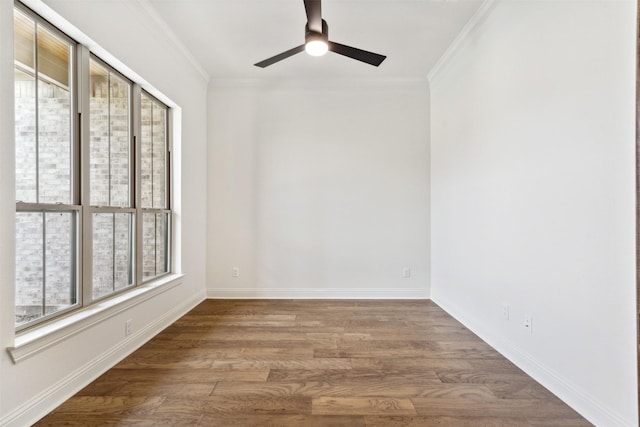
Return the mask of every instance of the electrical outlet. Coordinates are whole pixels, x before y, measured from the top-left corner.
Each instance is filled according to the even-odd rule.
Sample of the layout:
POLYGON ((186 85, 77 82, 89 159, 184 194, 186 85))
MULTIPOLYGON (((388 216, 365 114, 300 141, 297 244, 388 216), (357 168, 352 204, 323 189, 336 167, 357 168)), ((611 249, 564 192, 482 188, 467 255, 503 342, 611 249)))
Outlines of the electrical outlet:
POLYGON ((532 316, 527 314, 525 314, 523 324, 524 328, 525 328, 528 330, 529 334, 532 334, 532 316))
POLYGON ((232 277, 235 278, 239 278, 240 274, 239 268, 237 267, 233 267, 232 270, 232 277))
POLYGON ((509 320, 510 315, 509 311, 509 305, 505 304, 503 305, 502 306, 502 315, 505 320, 509 320))
POLYGON ((125 336, 129 336, 132 332, 132 320, 130 319, 125 322, 125 336))
POLYGON ((402 271, 402 278, 410 278, 411 276, 411 269, 407 267, 404 267, 402 271))

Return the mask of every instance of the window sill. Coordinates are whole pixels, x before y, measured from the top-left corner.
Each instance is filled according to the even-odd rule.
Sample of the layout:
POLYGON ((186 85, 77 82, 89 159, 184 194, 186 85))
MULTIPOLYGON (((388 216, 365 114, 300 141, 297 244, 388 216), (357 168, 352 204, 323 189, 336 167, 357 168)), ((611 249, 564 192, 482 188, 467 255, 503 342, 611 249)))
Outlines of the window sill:
POLYGON ((183 274, 171 274, 151 283, 83 309, 73 312, 72 314, 18 334, 15 336, 14 346, 6 349, 15 365, 16 364, 44 350, 65 340, 70 337, 156 296, 182 283, 183 274))

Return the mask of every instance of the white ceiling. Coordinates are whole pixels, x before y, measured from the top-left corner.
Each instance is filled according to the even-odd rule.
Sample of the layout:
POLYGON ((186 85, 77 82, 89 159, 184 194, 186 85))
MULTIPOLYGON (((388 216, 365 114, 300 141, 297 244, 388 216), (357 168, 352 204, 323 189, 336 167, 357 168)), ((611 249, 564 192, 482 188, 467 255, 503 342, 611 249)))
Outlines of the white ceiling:
POLYGON ((323 17, 329 25, 329 40, 386 55, 387 59, 378 68, 332 53, 320 58, 311 57, 303 52, 264 69, 252 65, 257 62, 304 43, 305 10, 302 0, 146 0, 152 11, 174 34, 213 79, 235 78, 342 78, 425 79, 431 69, 483 2, 478 0, 324 0, 322 4, 323 17))

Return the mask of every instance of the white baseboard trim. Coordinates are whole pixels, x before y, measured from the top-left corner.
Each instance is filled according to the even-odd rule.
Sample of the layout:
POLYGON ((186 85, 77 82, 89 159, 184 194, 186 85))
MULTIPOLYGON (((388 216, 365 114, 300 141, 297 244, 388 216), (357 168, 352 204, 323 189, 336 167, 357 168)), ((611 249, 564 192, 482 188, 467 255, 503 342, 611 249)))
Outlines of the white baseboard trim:
POLYGON ((242 289, 226 287, 207 288, 207 298, 212 299, 430 299, 429 293, 424 289, 417 288, 413 287, 409 288, 395 287, 391 289, 319 289, 297 288, 246 288, 242 289))
POLYGON ((436 295, 432 300, 444 310, 530 376, 557 396, 568 405, 596 426, 625 427, 632 427, 636 425, 635 420, 628 420, 608 408, 591 395, 582 391, 563 376, 533 358, 527 353, 503 337, 494 334, 490 328, 475 319, 470 318, 454 304, 446 299, 436 295))
POLYGON ((125 339, 106 352, 102 353, 92 360, 41 392, 5 416, 0 421, 0 426, 9 427, 21 427, 33 424, 126 357, 194 307, 203 300, 203 295, 199 294, 182 303, 125 339))

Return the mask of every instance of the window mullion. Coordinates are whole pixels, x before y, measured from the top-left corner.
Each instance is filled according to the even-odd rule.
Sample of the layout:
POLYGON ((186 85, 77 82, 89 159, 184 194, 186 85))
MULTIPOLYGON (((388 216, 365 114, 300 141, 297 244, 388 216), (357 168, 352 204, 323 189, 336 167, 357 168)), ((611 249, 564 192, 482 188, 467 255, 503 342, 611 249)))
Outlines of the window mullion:
POLYGON ((141 87, 137 84, 133 84, 132 111, 132 127, 134 146, 133 152, 134 156, 133 163, 134 167, 133 178, 134 182, 132 199, 135 210, 135 285, 141 284, 143 279, 143 217, 141 209, 141 113, 141 87))
POLYGON ((82 92, 81 89, 82 72, 78 52, 83 47, 77 43, 71 51, 73 63, 75 67, 72 71, 75 76, 70 80, 74 83, 70 86, 71 94, 71 110, 72 120, 71 124, 72 130, 72 144, 71 159, 72 163, 71 178, 71 203, 75 205, 81 205, 82 198, 81 193, 82 186, 81 179, 81 174, 83 169, 81 166, 81 154, 84 150, 81 149, 82 138, 81 133, 84 125, 81 122, 82 116, 80 113, 80 108, 82 92))
POLYGON ((112 213, 112 229, 111 248, 112 258, 111 262, 112 276, 112 292, 116 292, 116 233, 116 213, 112 213))
POLYGON ((93 211, 90 205, 90 109, 90 84, 89 67, 90 53, 87 47, 79 45, 77 50, 78 86, 77 96, 79 121, 80 171, 80 202, 82 206, 82 217, 80 235, 80 261, 81 293, 80 300, 83 306, 89 305, 92 300, 92 280, 93 268, 92 263, 93 241, 92 233, 93 221, 92 215, 93 211))
POLYGON ((175 261, 173 257, 174 241, 175 236, 172 210, 174 209, 173 200, 173 186, 174 180, 172 179, 173 167, 173 136, 174 110, 172 109, 168 109, 167 114, 166 126, 167 152, 165 177, 166 183, 166 192, 165 207, 169 212, 167 224, 168 229, 167 234, 166 253, 167 251, 167 265, 166 267, 168 272, 175 272, 175 261))
POLYGON ((36 203, 40 203, 40 180, 39 141, 40 132, 39 131, 40 127, 39 123, 40 115, 39 111, 40 107, 39 92, 39 80, 40 80, 38 68, 39 64, 39 57, 38 50, 39 50, 38 41, 39 25, 36 21, 34 31, 34 89, 35 133, 35 187, 36 203))
POLYGON ((42 212, 42 274, 42 313, 43 318, 46 314, 46 278, 47 274, 46 263, 46 212, 42 212))
POLYGON ((108 177, 107 206, 112 206, 112 193, 111 195, 112 189, 112 159, 111 161, 112 153, 111 144, 113 131, 112 126, 111 110, 112 108, 112 98, 111 71, 109 71, 107 77, 107 121, 108 125, 107 150, 107 163, 108 177))

